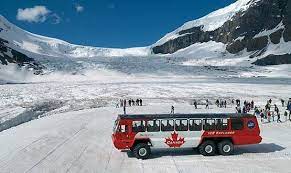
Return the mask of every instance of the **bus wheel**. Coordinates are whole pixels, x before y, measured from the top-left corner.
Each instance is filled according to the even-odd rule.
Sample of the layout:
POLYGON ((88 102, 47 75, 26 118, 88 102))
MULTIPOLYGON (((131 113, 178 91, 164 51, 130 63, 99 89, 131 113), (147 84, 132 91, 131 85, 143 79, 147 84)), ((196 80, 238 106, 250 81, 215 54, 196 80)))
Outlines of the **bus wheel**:
POLYGON ((217 146, 218 146, 218 150, 221 155, 228 155, 232 154, 234 148, 232 142, 228 140, 224 140, 220 142, 219 142, 217 146))
POLYGON ((214 142, 210 140, 207 140, 205 141, 200 145, 198 149, 199 149, 200 154, 204 155, 205 156, 211 156, 215 155, 216 151, 216 146, 214 142))
POLYGON ((144 143, 140 143, 136 145, 135 145, 133 149, 133 152, 136 158, 141 159, 147 159, 149 156, 151 152, 150 147, 148 144, 144 143))

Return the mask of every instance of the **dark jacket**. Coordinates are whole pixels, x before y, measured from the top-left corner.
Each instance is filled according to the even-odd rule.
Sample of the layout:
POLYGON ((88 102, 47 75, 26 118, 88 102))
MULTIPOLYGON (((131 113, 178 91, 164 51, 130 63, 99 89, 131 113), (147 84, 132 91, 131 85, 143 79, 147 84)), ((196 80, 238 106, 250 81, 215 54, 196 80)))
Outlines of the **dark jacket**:
POLYGON ((287 106, 287 108, 290 112, 291 110, 291 101, 289 100, 287 106))

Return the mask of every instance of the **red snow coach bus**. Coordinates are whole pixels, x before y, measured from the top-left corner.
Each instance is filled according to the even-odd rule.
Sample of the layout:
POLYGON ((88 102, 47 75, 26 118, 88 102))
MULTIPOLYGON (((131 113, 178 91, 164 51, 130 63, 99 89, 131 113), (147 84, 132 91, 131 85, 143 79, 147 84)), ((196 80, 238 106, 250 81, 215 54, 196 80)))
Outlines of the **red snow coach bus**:
POLYGON ((151 148, 194 148, 198 147, 199 152, 203 155, 207 156, 211 156, 217 153, 224 155, 228 155, 232 154, 235 145, 257 144, 261 142, 260 129, 256 117, 249 114, 213 114, 166 114, 144 115, 119 115, 115 123, 112 138, 114 146, 120 150, 131 150, 138 159, 147 159, 151 153, 151 148))

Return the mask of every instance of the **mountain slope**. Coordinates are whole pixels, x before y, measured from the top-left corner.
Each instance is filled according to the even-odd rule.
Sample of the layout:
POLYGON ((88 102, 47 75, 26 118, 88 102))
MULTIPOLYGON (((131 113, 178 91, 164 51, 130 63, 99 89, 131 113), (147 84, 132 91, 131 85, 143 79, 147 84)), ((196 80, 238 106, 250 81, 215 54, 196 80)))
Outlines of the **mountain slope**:
POLYGON ((250 58, 258 57, 256 58, 261 60, 253 63, 260 65, 264 65, 262 58, 268 57, 268 65, 274 65, 278 64, 291 63, 291 49, 290 51, 291 43, 291 0, 239 0, 229 6, 214 12, 200 19, 189 22, 176 30, 168 34, 152 46, 153 52, 157 54, 171 54, 195 44, 206 43, 210 41, 220 42, 226 45, 226 51, 232 54, 237 54, 240 52, 244 51, 248 52, 250 58), (280 57, 279 59, 277 55, 284 55, 284 58, 280 57))
MULTIPOLYGON (((6 41, 1 43, 2 47, 18 53, 18 55, 22 54, 23 62, 17 62, 15 56, 5 53, 5 63, 2 55, 2 64, 15 63, 21 66, 25 64, 35 64, 32 68, 38 70, 44 64, 37 64, 45 59, 55 64, 61 59, 64 62, 69 61, 76 64, 77 58, 109 57, 113 57, 144 56, 148 57, 154 55, 163 57, 165 54, 169 57, 181 57, 187 60, 181 64, 189 65, 193 64, 201 66, 209 65, 212 66, 223 65, 240 66, 251 66, 251 63, 258 65, 266 65, 291 64, 291 0, 238 0, 226 7, 211 13, 203 18, 185 23, 183 26, 168 34, 151 46, 123 49, 104 48, 76 45, 57 39, 37 35, 26 31, 12 24, 0 15, 0 38, 6 41)), ((0 55, 4 54, 3 49, 2 51, 0 55)))
POLYGON ((34 72, 34 74, 41 74, 44 67, 37 62, 32 58, 31 58, 20 52, 7 46, 9 43, 8 41, 0 38, 0 64, 7 65, 10 63, 18 65, 18 67, 25 67, 25 68, 34 72))
POLYGON ((190 21, 186 23, 172 32, 167 34, 153 45, 156 46, 161 45, 169 41, 179 37, 183 35, 184 31, 197 27, 202 28, 200 29, 206 32, 209 31, 213 31, 220 27, 226 22, 234 16, 237 12, 246 10, 249 6, 251 0, 238 0, 237 2, 230 5, 226 7, 213 12, 201 18, 196 20, 190 21))
POLYGON ((57 39, 42 36, 31 33, 24 30, 12 24, 8 21, 2 16, 0 14, 0 38, 7 40, 9 42, 10 46, 16 49, 33 53, 39 55, 51 56, 56 57, 70 57, 74 58, 85 57, 93 57, 104 56, 108 57, 121 56, 144 56, 149 55, 150 51, 148 47, 132 48, 124 49, 102 48, 86 46, 70 44, 70 43, 57 39))

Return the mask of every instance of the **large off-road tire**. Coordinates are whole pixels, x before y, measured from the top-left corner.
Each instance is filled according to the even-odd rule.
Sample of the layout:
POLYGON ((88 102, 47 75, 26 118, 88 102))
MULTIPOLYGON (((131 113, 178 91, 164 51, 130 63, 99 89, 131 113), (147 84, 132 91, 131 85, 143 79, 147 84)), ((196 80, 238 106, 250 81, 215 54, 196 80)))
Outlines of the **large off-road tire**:
POLYGON ((219 141, 218 146, 217 144, 219 154, 226 156, 227 155, 231 155, 233 153, 234 147, 232 142, 228 140, 224 140, 220 142, 219 141))
POLYGON ((201 154, 205 156, 211 156, 215 155, 216 151, 216 143, 215 145, 214 141, 210 140, 207 140, 205 141, 201 144, 200 145, 198 148, 198 149, 200 153, 201 154))
POLYGON ((134 154, 136 158, 141 159, 145 159, 149 158, 150 154, 151 154, 151 150, 149 145, 145 143, 140 143, 136 145, 133 148, 133 154, 134 154))

